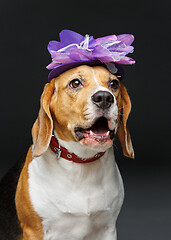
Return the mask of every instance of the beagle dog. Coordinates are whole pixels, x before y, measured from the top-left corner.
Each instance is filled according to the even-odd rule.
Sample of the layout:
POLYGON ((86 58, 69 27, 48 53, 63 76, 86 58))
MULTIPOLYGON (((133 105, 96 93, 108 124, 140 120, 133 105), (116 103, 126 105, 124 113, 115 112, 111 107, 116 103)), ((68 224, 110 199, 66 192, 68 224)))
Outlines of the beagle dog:
POLYGON ((117 166, 115 160, 113 150, 113 141, 117 133, 125 156, 133 158, 134 153, 129 132, 127 126, 127 121, 131 108, 130 100, 125 87, 116 76, 109 72, 109 70, 103 66, 94 66, 82 65, 77 67, 67 70, 46 84, 41 98, 40 111, 32 129, 33 144, 28 151, 27 156, 18 181, 15 196, 15 203, 18 222, 21 230, 20 235, 17 239, 30 240, 116 240, 116 221, 123 202, 124 194, 123 183, 117 166))

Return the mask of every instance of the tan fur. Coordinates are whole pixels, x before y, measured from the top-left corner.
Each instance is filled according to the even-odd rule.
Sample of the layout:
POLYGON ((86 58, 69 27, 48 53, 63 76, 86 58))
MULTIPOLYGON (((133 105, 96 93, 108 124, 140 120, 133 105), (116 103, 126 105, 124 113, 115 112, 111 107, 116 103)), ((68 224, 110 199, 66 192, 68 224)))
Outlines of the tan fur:
POLYGON ((44 91, 41 97, 41 105, 38 118, 35 123, 32 130, 33 141, 34 145, 33 156, 36 157, 42 155, 47 149, 49 145, 51 136, 52 134, 53 127, 53 123, 49 107, 50 105, 51 98, 54 92, 54 80, 51 81, 51 82, 45 85, 44 91))
POLYGON ((21 173, 18 183, 17 188, 15 199, 15 202, 17 211, 17 215, 20 222, 21 227, 23 231, 23 239, 26 240, 42 240, 44 235, 43 231, 42 230, 41 219, 36 213, 33 208, 31 204, 30 198, 28 190, 28 168, 29 164, 32 160, 32 153, 31 146, 29 150, 30 151, 28 151, 24 166, 21 173))
POLYGON ((128 157, 134 158, 134 152, 133 148, 129 131, 127 126, 127 122, 129 114, 131 110, 131 103, 127 92, 125 87, 124 87, 122 83, 120 83, 121 89, 121 105, 122 113, 120 124, 118 130, 118 134, 119 140, 120 140, 124 155, 128 157))
MULTIPOLYGON (((97 82, 94 78, 92 67, 83 65, 65 72, 58 77, 52 80, 51 82, 46 84, 41 99, 39 115, 34 124, 32 131, 33 141, 34 144, 33 153, 31 148, 29 149, 23 169, 20 176, 17 188, 15 200, 18 218, 21 224, 21 228, 23 229, 23 240, 42 240, 44 235, 41 223, 41 218, 37 215, 32 206, 31 203, 28 190, 28 167, 33 158, 42 155, 48 148, 53 130, 55 130, 61 140, 70 141, 76 141, 74 134, 74 126, 77 124, 88 128, 87 123, 87 117, 86 113, 87 100, 93 93, 98 84, 108 89, 108 83, 110 79, 117 78, 109 72, 106 68, 99 66, 93 67, 97 82), (81 78, 85 81, 84 87, 78 91, 74 91, 68 87, 70 81, 75 78, 81 78)), ((113 92, 117 101, 119 111, 118 120, 120 123, 118 131, 118 135, 125 155, 129 157, 134 157, 134 153, 129 132, 127 128, 127 121, 131 108, 130 100, 126 90, 122 83, 119 83, 119 89, 113 92)))

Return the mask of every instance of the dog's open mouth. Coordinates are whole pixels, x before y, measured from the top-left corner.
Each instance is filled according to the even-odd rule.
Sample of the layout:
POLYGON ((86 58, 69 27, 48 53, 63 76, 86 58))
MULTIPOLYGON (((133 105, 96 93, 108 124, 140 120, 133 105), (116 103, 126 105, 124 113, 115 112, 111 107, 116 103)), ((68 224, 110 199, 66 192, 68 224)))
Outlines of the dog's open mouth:
POLYGON ((108 124, 108 120, 104 117, 100 117, 100 118, 96 120, 96 121, 90 128, 86 129, 84 129, 80 127, 76 127, 75 130, 75 134, 77 138, 79 141, 83 139, 86 139, 90 141, 88 142, 94 142, 105 143, 108 141, 113 139, 114 137, 114 130, 110 130, 108 124))

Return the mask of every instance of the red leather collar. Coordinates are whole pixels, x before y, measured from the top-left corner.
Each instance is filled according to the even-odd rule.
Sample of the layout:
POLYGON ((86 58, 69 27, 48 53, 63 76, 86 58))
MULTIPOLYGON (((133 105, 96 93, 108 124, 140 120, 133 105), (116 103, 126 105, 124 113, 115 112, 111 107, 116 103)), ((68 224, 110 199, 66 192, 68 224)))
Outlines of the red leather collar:
POLYGON ((91 158, 80 158, 76 155, 74 153, 70 153, 67 149, 60 146, 57 140, 53 135, 51 139, 50 146, 51 150, 57 155, 57 159, 59 159, 61 157, 67 160, 72 161, 76 163, 89 163, 97 160, 102 157, 105 153, 106 152, 100 152, 96 154, 96 155, 91 158))

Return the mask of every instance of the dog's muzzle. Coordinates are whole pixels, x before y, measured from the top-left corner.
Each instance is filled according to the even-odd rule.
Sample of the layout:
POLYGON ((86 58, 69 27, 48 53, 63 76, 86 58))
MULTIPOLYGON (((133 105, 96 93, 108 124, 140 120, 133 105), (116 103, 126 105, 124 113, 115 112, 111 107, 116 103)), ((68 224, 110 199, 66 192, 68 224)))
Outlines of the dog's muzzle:
POLYGON ((112 94, 110 92, 106 91, 99 91, 95 93, 91 98, 93 103, 99 108, 100 108, 104 110, 110 107, 114 102, 114 98, 112 94))
POLYGON ((111 113, 115 110, 111 107, 114 106, 115 100, 114 96, 108 91, 104 91, 100 90, 96 92, 91 96, 91 100, 93 104, 96 108, 94 111, 95 113, 90 126, 89 127, 77 126, 76 126, 74 130, 76 138, 78 141, 82 141, 82 143, 86 145, 99 146, 111 146, 113 140, 115 135, 115 128, 111 127, 111 120, 112 122, 111 113))

